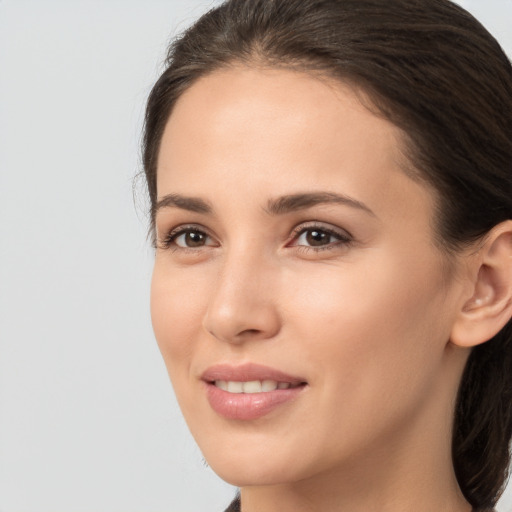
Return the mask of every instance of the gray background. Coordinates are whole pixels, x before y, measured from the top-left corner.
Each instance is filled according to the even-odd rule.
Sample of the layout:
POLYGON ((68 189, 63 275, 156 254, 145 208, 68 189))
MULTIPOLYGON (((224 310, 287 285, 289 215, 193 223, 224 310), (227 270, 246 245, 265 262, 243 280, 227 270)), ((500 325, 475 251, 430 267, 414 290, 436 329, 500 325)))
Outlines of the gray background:
MULTIPOLYGON (((144 101, 160 66, 168 40, 216 2, 201 0, 97 0, 0 0, 0 512, 132 512, 198 512, 222 510, 235 491, 207 469, 181 418, 151 331, 148 295, 153 253, 145 239, 144 195, 132 196, 132 178, 141 169, 138 149, 144 101)), ((498 38, 508 53, 512 56, 512 0, 468 0, 463 2, 498 38)), ((510 487, 499 511, 512 511, 512 491, 510 487)))

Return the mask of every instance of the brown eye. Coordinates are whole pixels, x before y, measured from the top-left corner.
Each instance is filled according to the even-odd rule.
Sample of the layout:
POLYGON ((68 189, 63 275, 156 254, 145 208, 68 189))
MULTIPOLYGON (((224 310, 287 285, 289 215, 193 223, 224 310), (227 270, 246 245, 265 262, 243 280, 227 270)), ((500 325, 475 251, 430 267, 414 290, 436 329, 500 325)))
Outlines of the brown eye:
POLYGON ((311 229, 306 229, 301 232, 297 239, 296 245, 308 246, 315 247, 325 246, 339 241, 341 237, 335 235, 327 231, 316 228, 309 228, 311 229))
POLYGON ((208 235, 200 231, 196 230, 186 230, 177 235, 172 239, 173 243, 179 247, 186 248, 195 248, 202 247, 206 245, 212 245, 208 242, 211 242, 208 235))
POLYGON ((305 225, 303 224, 295 229, 293 235, 293 239, 288 246, 300 248, 304 251, 311 251, 314 253, 325 250, 345 250, 353 243, 353 237, 345 230, 340 228, 320 225, 305 225))
POLYGON ((331 243, 332 235, 328 233, 315 229, 306 231, 305 239, 309 245, 314 246, 321 246, 326 244, 331 243))

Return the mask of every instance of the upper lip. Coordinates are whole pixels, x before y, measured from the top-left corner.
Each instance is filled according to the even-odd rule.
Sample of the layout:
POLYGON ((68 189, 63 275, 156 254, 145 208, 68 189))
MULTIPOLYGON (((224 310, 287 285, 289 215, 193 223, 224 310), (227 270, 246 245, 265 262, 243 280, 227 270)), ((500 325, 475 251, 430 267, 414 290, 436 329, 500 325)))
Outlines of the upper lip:
POLYGON ((289 383, 293 385, 297 385, 306 382, 305 379, 287 374, 279 370, 259 364, 251 363, 247 363, 239 365, 220 364, 209 367, 201 376, 202 381, 213 382, 219 380, 226 381, 243 382, 259 380, 272 380, 278 382, 282 382, 289 383))

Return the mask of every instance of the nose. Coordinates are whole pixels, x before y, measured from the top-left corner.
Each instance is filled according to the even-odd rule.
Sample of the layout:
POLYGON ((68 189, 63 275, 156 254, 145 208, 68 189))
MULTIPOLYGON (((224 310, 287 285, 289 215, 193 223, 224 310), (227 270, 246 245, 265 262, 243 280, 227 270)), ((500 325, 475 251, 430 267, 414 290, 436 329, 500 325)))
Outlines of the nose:
POLYGON ((244 254, 227 259, 223 262, 214 285, 203 321, 203 328, 217 339, 229 343, 238 344, 251 340, 263 340, 272 338, 280 331, 281 323, 278 311, 275 285, 276 275, 270 265, 265 265, 262 260, 244 254))

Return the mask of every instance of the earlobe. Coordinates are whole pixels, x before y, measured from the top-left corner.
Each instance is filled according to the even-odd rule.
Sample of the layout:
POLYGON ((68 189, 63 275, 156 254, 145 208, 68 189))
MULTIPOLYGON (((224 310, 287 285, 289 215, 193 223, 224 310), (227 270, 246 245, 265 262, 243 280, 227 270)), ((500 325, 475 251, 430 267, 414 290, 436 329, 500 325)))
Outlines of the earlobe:
POLYGON ((487 235, 482 246, 475 257, 475 263, 476 271, 472 272, 471 296, 464 302, 453 326, 450 340, 453 344, 463 347, 472 347, 485 342, 494 337, 506 324, 512 318, 512 219, 495 226, 487 235))

